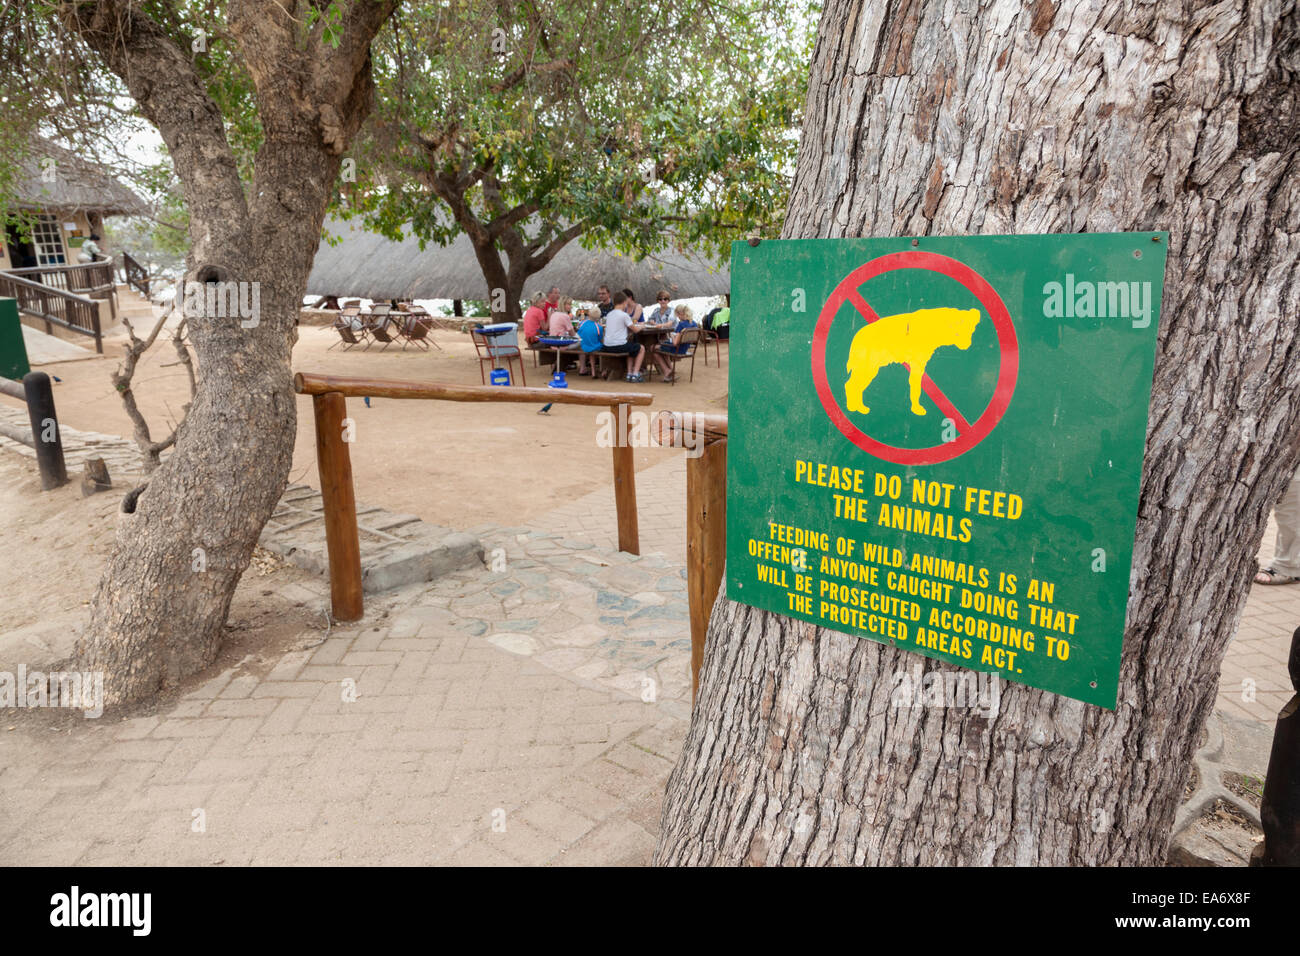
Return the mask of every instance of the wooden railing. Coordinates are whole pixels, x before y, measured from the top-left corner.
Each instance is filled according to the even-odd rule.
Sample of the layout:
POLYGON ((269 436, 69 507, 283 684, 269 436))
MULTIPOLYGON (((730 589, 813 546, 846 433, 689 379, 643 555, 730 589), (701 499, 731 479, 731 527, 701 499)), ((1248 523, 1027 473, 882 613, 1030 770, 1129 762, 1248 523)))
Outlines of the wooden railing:
POLYGON ((697 692, 710 614, 722 580, 726 557, 726 455, 728 420, 725 414, 682 413, 666 411, 657 415, 652 430, 659 445, 690 448, 687 460, 687 586, 692 648, 691 659, 693 698, 697 692))
POLYGON ((68 292, 90 296, 112 291, 115 284, 113 261, 106 259, 90 263, 40 266, 7 270, 11 274, 68 292))
POLYGON ((344 437, 347 397, 371 397, 469 402, 550 403, 608 407, 614 421, 613 468, 619 550, 640 554, 633 451, 627 433, 629 406, 650 405, 654 397, 644 393, 586 391, 537 387, 478 386, 329 376, 298 372, 294 377, 295 392, 313 396, 318 465, 325 518, 333 617, 337 622, 357 621, 363 614, 362 577, 358 526, 350 456, 344 437))
POLYGON ((150 293, 150 281, 148 269, 138 262, 127 251, 122 251, 123 273, 126 284, 148 299, 150 293))
POLYGON ((52 325, 95 337, 96 351, 102 353, 102 335, 98 305, 93 299, 28 278, 26 274, 35 270, 17 270, 10 272, 0 272, 0 295, 17 299, 19 312, 45 322, 47 332, 52 332, 52 325))

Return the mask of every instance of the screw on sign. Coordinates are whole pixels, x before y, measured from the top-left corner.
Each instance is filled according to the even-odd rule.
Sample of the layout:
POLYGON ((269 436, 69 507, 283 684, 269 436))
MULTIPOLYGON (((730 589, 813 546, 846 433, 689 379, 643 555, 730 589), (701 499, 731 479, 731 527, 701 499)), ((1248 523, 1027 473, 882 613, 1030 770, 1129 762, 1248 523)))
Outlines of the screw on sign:
POLYGON ((1014 326, 1007 308, 988 281, 961 261, 932 252, 906 251, 881 256, 852 271, 831 293, 819 316, 812 347, 812 370, 819 399, 832 422, 854 445, 882 460, 905 465, 932 464, 957 458, 975 446, 990 434, 1010 404, 1018 376, 1019 349, 1014 326), (976 298, 993 324, 999 343, 1000 367, 993 395, 982 414, 972 424, 924 371, 925 363, 936 348, 949 345, 968 349, 980 310, 930 309, 898 316, 879 317, 858 290, 872 278, 900 269, 927 270, 957 281, 976 298), (862 402, 862 392, 882 365, 898 362, 908 368, 913 414, 926 414, 916 400, 922 390, 957 428, 956 440, 922 448, 903 448, 874 439, 852 422, 835 397, 826 372, 826 344, 832 324, 845 301, 852 304, 868 325, 855 336, 846 371, 851 373, 845 385, 848 410, 865 414, 869 410, 862 402), (943 327, 950 339, 917 340, 926 326, 943 327))

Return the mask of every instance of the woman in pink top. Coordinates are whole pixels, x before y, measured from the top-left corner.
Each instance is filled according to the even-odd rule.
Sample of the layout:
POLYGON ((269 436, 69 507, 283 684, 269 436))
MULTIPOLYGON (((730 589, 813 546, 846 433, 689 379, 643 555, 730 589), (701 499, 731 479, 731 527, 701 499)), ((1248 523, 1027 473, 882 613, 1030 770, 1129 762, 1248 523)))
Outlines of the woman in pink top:
POLYGON ((523 321, 525 341, 530 344, 535 344, 539 338, 545 319, 545 313, 542 306, 546 296, 540 291, 534 294, 530 301, 530 305, 523 314, 523 321))
POLYGON ((571 337, 575 335, 572 317, 572 298, 567 296, 560 296, 555 308, 549 313, 549 332, 550 336, 571 337))

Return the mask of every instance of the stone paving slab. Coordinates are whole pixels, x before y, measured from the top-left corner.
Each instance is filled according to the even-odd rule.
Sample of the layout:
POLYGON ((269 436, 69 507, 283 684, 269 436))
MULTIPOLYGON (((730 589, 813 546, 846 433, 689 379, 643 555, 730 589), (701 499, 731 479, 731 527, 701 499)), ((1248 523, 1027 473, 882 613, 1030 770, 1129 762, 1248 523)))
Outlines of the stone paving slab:
MULTIPOLYGON (((376 593, 409 584, 430 581, 453 570, 482 567, 483 545, 473 536, 423 522, 418 516, 397 514, 378 507, 357 504, 357 519, 361 556, 363 593, 376 593)), ((326 543, 323 501, 320 492, 306 485, 289 485, 261 535, 259 543, 265 549, 281 556, 296 566, 321 575, 327 575, 329 563, 326 543)))
POLYGON ((446 626, 518 656, 532 658, 548 668, 609 689, 660 703, 668 713, 688 720, 690 708, 690 631, 684 568, 657 554, 638 556, 597 548, 579 538, 527 529, 494 529, 486 526, 470 530, 483 536, 487 557, 487 574, 470 569, 454 572, 432 584, 421 600, 444 610, 436 622, 429 623, 430 608, 395 617, 394 626, 402 635, 422 620, 421 627, 446 626))
MULTIPOLYGON (((135 443, 122 437, 75 429, 61 423, 59 429, 63 443, 66 469, 70 479, 79 480, 87 461, 96 458, 103 458, 115 483, 120 479, 134 479, 144 475, 141 455, 135 443)), ((0 404, 0 422, 30 432, 30 422, 25 405, 20 408, 9 404, 0 404)), ((0 450, 8 450, 33 459, 36 453, 32 447, 4 436, 0 436, 0 450)), ((54 397, 57 415, 57 391, 54 397)))
MULTIPOLYGON (((686 558, 685 520, 686 510, 686 459, 684 451, 661 463, 636 472, 636 489, 639 535, 642 554, 660 554, 678 564, 684 565, 686 558)), ((589 541, 593 546, 612 551, 617 549, 617 524, 612 484, 566 503, 531 520, 528 525, 534 529, 565 534, 569 537, 589 541)))

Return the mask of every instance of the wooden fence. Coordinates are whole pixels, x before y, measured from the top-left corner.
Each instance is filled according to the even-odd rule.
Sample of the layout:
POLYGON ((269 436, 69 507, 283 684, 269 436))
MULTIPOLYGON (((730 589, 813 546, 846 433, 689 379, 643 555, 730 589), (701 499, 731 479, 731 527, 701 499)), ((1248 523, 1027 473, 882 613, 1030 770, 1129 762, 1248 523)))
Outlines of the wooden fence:
POLYGON ((356 505, 350 458, 343 430, 347 397, 372 397, 466 402, 549 403, 608 407, 616 426, 613 448, 613 469, 619 550, 639 555, 639 544, 633 451, 626 433, 630 406, 650 405, 654 398, 646 393, 584 391, 563 389, 463 385, 329 376, 300 372, 293 377, 296 392, 313 396, 318 465, 325 518, 333 616, 337 622, 357 621, 363 614, 362 579, 356 505))

